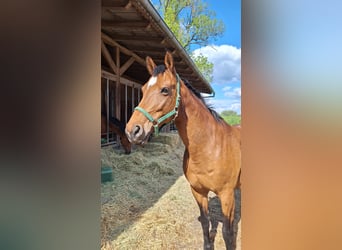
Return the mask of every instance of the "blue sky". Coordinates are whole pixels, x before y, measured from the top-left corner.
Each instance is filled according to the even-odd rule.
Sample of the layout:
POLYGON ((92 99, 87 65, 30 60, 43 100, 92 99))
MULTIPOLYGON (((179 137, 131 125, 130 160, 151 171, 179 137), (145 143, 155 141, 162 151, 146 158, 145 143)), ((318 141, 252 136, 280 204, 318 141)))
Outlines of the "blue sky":
MULTIPOLYGON (((208 8, 216 13, 216 18, 222 20, 225 25, 225 30, 223 35, 217 39, 210 42, 208 46, 196 48, 193 53, 200 53, 206 56, 214 64, 213 81, 211 85, 215 92, 215 97, 206 99, 209 104, 218 112, 220 113, 224 110, 233 110, 240 114, 241 112, 241 0, 202 0, 208 4, 208 8)), ((152 0, 153 3, 158 1, 152 0)))
POLYGON ((214 72, 213 81, 211 85, 215 92, 215 97, 207 100, 219 113, 225 110, 233 110, 240 114, 241 112, 241 0, 207 0, 210 9, 216 12, 216 17, 224 22, 225 26, 225 30, 223 36, 218 38, 216 41, 212 41, 209 46, 198 49, 198 52, 203 52, 214 65, 214 72))
POLYGON ((216 13, 216 17, 224 22, 226 27, 225 33, 222 35, 224 36, 214 43, 218 45, 224 44, 228 44, 240 48, 241 46, 241 0, 208 0, 204 2, 208 3, 210 9, 214 10, 216 13))

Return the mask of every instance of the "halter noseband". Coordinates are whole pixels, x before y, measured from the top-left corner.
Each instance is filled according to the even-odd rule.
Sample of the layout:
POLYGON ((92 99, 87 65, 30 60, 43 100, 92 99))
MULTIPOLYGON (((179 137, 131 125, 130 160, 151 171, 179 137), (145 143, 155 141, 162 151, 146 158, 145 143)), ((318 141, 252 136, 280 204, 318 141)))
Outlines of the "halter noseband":
POLYGON ((157 120, 152 117, 146 110, 138 106, 134 109, 137 110, 141 112, 150 122, 152 122, 156 136, 160 135, 159 134, 159 124, 174 115, 174 119, 177 117, 178 113, 178 109, 180 101, 180 79, 178 74, 176 74, 177 79, 176 92, 176 104, 173 110, 172 110, 168 113, 164 115, 158 119, 157 120))

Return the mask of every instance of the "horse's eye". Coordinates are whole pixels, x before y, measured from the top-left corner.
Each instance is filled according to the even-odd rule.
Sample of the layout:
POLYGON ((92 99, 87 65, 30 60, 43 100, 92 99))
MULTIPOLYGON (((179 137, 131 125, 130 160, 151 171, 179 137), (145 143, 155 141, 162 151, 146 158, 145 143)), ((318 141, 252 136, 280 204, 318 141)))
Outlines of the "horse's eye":
POLYGON ((169 89, 166 87, 165 87, 161 89, 161 93, 164 95, 168 95, 169 93, 169 89))

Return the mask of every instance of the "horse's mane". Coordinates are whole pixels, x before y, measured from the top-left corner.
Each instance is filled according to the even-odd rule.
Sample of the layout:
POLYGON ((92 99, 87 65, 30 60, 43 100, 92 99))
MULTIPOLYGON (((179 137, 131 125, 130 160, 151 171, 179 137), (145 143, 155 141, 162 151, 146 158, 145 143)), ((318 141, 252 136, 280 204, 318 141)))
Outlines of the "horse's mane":
POLYGON ((182 79, 184 83, 187 87, 187 88, 191 90, 194 95, 204 104, 211 114, 215 119, 218 122, 223 120, 223 119, 210 105, 206 103, 203 97, 197 89, 196 89, 190 84, 188 80, 184 79, 182 79))
MULTIPOLYGON (((187 79, 183 79, 182 77, 182 79, 184 83, 187 87, 206 107, 211 114, 215 119, 215 120, 219 122, 224 120, 223 119, 211 106, 206 103, 203 97, 198 90, 193 87, 187 79)), ((158 65, 154 70, 152 75, 155 76, 165 72, 165 65, 158 65)))

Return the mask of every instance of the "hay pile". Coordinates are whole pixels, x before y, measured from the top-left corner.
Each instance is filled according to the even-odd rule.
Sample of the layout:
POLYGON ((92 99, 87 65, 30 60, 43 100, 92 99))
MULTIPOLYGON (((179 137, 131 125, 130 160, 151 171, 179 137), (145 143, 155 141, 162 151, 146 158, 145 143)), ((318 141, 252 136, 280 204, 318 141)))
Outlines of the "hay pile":
POLYGON ((101 155, 101 162, 103 166, 109 166, 113 168, 113 182, 102 184, 101 197, 102 209, 101 218, 102 244, 110 240, 114 239, 136 220, 147 209, 153 205, 182 174, 181 162, 183 157, 184 147, 178 135, 179 134, 164 134, 157 138, 153 138, 150 142, 143 147, 135 147, 130 155, 125 155, 121 150, 110 147, 102 148, 101 155))
MULTIPOLYGON (((102 149, 102 165, 113 167, 113 182, 102 184, 102 190, 101 199, 102 203, 101 224, 101 250, 118 249, 202 249, 202 230, 198 220, 199 212, 198 207, 191 193, 189 185, 183 174, 182 163, 184 148, 178 134, 163 134, 159 137, 154 138, 143 147, 136 147, 129 156, 118 150, 108 147, 102 149)), ((219 228, 215 245, 216 249, 225 249, 219 224, 219 228)), ((240 239, 238 235, 238 249, 240 249, 240 239)))

